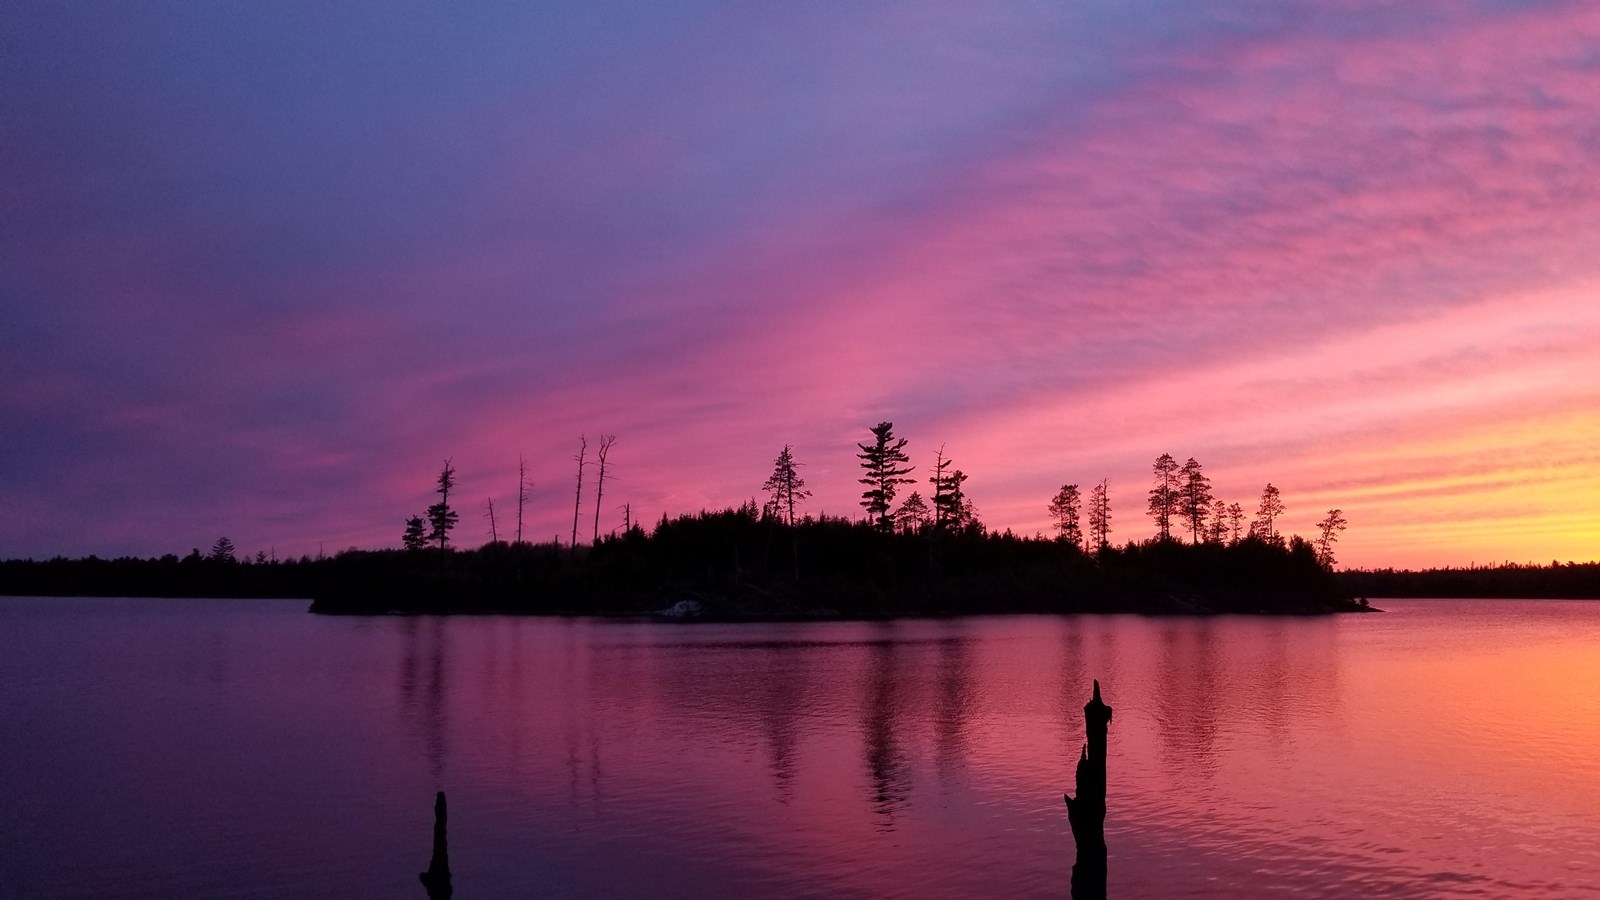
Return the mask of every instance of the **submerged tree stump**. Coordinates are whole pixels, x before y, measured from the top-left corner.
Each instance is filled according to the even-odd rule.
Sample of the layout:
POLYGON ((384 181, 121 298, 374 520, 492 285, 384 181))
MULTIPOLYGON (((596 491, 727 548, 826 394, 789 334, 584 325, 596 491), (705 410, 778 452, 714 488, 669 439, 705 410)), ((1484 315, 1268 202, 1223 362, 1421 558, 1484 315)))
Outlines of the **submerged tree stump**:
POLYGON ((429 900, 449 900, 452 896, 451 878, 448 861, 447 836, 447 810, 445 794, 441 791, 436 794, 433 833, 432 854, 428 870, 418 875, 425 888, 429 900))
POLYGON ((1071 893, 1073 900, 1103 900, 1107 894, 1107 850, 1104 834, 1107 783, 1106 752, 1108 728, 1113 709, 1102 702, 1098 681, 1094 680, 1092 699, 1084 707, 1086 742, 1076 766, 1077 798, 1065 796, 1069 819, 1076 847, 1076 859, 1072 870, 1071 893))

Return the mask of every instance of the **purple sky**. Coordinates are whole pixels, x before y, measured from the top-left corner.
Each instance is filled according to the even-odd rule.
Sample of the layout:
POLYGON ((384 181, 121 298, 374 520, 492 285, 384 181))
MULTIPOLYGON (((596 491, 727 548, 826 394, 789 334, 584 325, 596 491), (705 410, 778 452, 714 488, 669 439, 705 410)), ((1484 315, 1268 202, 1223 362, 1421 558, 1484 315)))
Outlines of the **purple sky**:
POLYGON ((1339 557, 1348 565, 1417 565, 1600 557, 1600 5, 1580 2, 1343 2, 803 3, 365 4, 51 3, 10 3, 0 35, 0 557, 181 552, 228 534, 244 551, 396 546, 405 517, 425 508, 441 459, 456 461, 465 543, 487 539, 482 500, 511 509, 520 453, 535 479, 529 535, 569 534, 577 437, 617 434, 602 528, 619 525, 624 501, 644 520, 750 498, 788 442, 816 494, 810 512, 859 513, 854 446, 878 420, 894 420, 923 476, 942 443, 988 525, 1034 533, 1059 485, 1111 479, 1114 541, 1148 537, 1149 463, 1163 451, 1204 463, 1220 496, 1252 507, 1263 483, 1276 483, 1301 534, 1335 505, 1351 520, 1339 557))

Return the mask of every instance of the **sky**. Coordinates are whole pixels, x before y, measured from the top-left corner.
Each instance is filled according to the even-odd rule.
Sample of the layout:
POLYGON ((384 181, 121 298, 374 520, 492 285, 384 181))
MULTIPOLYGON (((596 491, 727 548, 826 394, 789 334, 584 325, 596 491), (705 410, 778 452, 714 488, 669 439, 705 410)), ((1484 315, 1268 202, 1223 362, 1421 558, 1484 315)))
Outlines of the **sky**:
MULTIPOLYGON (((458 542, 487 541, 490 497, 504 538, 514 517, 519 456, 530 468, 525 537, 569 539, 579 438, 614 434, 599 528, 723 506, 753 497, 787 443, 813 493, 803 512, 860 515, 857 448, 875 422, 892 421, 924 480, 940 447, 954 460, 985 524, 1026 534, 1049 529, 1046 504, 1062 484, 1110 482, 1113 542, 1152 536, 1145 500, 1158 454, 1200 461, 1218 497, 1252 509, 1269 481, 1288 507, 1281 528, 1309 536, 1330 507, 1344 510, 1341 566, 1426 566, 1600 558, 1600 4, 1589 2, 1196 2, 1192 0, 476 3, 88 3, 10 2, 0 44, 0 557, 185 553, 227 534, 242 551, 290 555, 398 545, 406 516, 423 512, 444 459, 457 467, 458 542)), ((579 536, 595 528, 591 467, 579 536)))

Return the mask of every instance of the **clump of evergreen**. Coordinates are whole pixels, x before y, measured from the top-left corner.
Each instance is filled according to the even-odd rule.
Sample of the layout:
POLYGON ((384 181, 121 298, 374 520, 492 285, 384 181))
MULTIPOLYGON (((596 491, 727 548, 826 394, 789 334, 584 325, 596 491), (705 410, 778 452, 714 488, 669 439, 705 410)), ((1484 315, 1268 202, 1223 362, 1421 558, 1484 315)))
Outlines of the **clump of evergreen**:
POLYGON ((440 555, 387 551, 343 553, 332 561, 316 595, 318 612, 501 612, 547 614, 650 615, 686 600, 705 616, 725 618, 787 618, 1114 611, 1149 613, 1316 613, 1356 609, 1307 542, 1294 538, 1286 544, 1249 536, 1234 544, 1189 544, 1159 539, 1089 552, 1068 541, 990 532, 980 527, 883 530, 877 517, 864 522, 808 515, 791 525, 784 514, 751 502, 740 507, 663 519, 648 533, 638 526, 585 547, 496 543, 440 555))

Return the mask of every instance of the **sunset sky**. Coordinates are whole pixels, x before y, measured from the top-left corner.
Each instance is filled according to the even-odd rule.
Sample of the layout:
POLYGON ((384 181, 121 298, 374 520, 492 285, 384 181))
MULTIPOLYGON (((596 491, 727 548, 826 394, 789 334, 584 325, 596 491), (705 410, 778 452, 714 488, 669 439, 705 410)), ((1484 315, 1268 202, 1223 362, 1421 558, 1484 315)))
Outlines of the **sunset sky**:
POLYGON ((925 479, 942 444, 988 526, 1046 530, 1045 504, 1062 483, 1110 480, 1115 542, 1149 537, 1150 464, 1162 451, 1202 462, 1219 497, 1253 508, 1265 482, 1282 490, 1286 530, 1305 534, 1333 506, 1350 520, 1338 556, 1346 567, 1600 558, 1600 4, 1589 2, 1197 2, 1189 0, 478 3, 7 3, 0 59, 0 557, 185 553, 227 534, 243 550, 294 554, 398 545, 405 518, 424 510, 443 458, 456 462, 462 543, 487 541, 484 498, 511 514, 521 453, 535 482, 526 533, 541 541, 570 533, 578 435, 615 434, 601 530, 620 525, 624 502, 644 521, 753 497, 787 442, 815 494, 806 511, 858 515, 856 443, 890 419, 925 479))

